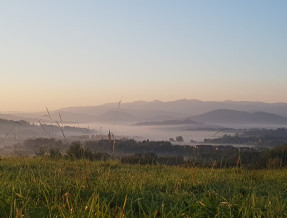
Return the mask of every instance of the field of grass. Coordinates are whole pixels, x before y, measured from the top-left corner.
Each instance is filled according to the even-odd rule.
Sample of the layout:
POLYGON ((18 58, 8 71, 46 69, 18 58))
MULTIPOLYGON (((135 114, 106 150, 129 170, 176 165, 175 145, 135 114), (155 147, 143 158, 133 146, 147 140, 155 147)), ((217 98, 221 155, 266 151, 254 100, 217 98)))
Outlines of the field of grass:
POLYGON ((180 167, 127 165, 116 162, 93 162, 86 160, 71 161, 67 160, 53 160, 46 158, 26 158, 0 158, 0 217, 141 217, 287 217, 287 169, 275 170, 251 170, 235 169, 187 168, 180 167))

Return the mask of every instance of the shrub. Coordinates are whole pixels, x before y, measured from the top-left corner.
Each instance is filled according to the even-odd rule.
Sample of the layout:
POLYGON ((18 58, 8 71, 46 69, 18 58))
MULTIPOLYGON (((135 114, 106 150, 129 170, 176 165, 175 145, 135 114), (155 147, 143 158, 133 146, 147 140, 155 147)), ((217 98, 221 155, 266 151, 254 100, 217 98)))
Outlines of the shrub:
POLYGON ((73 159, 88 159, 92 160, 93 158, 93 153, 88 149, 83 147, 80 142, 73 142, 69 148, 67 152, 68 157, 72 158, 73 159))
POLYGON ((62 158, 62 154, 59 149, 50 149, 50 157, 54 159, 58 159, 62 158))

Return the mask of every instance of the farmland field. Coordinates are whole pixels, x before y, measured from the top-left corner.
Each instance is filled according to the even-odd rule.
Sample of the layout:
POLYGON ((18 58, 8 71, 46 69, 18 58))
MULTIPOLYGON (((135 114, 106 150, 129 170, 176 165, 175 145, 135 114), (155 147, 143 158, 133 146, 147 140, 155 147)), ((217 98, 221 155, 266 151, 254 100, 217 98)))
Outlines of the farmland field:
POLYGON ((54 160, 44 157, 27 158, 23 157, 7 158, 1 157, 0 162, 0 217, 110 217, 287 217, 287 169, 269 170, 249 170, 233 168, 225 169, 172 167, 168 166, 132 165, 124 164, 114 161, 101 162, 84 160, 54 160))

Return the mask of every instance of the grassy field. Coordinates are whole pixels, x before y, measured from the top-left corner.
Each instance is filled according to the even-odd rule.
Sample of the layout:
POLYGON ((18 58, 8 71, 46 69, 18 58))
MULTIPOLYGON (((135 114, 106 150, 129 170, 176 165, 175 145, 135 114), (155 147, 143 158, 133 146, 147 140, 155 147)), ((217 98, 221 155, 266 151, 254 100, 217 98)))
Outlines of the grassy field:
POLYGON ((72 161, 68 160, 53 160, 46 158, 1 158, 0 163, 0 217, 109 217, 287 217, 287 170, 254 170, 231 169, 191 168, 160 166, 127 165, 116 162, 93 162, 85 160, 72 161))

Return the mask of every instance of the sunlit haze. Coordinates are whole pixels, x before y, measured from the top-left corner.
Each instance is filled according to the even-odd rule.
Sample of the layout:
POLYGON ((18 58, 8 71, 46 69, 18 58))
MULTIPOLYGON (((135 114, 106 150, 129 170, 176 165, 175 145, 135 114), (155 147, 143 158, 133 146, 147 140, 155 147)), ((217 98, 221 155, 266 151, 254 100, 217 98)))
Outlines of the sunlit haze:
POLYGON ((150 101, 155 99, 166 101, 181 99, 197 99, 211 101, 236 100, 275 102, 287 102, 287 45, 286 41, 287 37, 287 1, 189 1, 1 1, 0 6, 0 66, 1 78, 0 92, 1 104, 0 111, 42 111, 46 106, 52 109, 71 106, 97 105, 105 103, 119 101, 122 96, 125 102, 140 100, 150 101))

